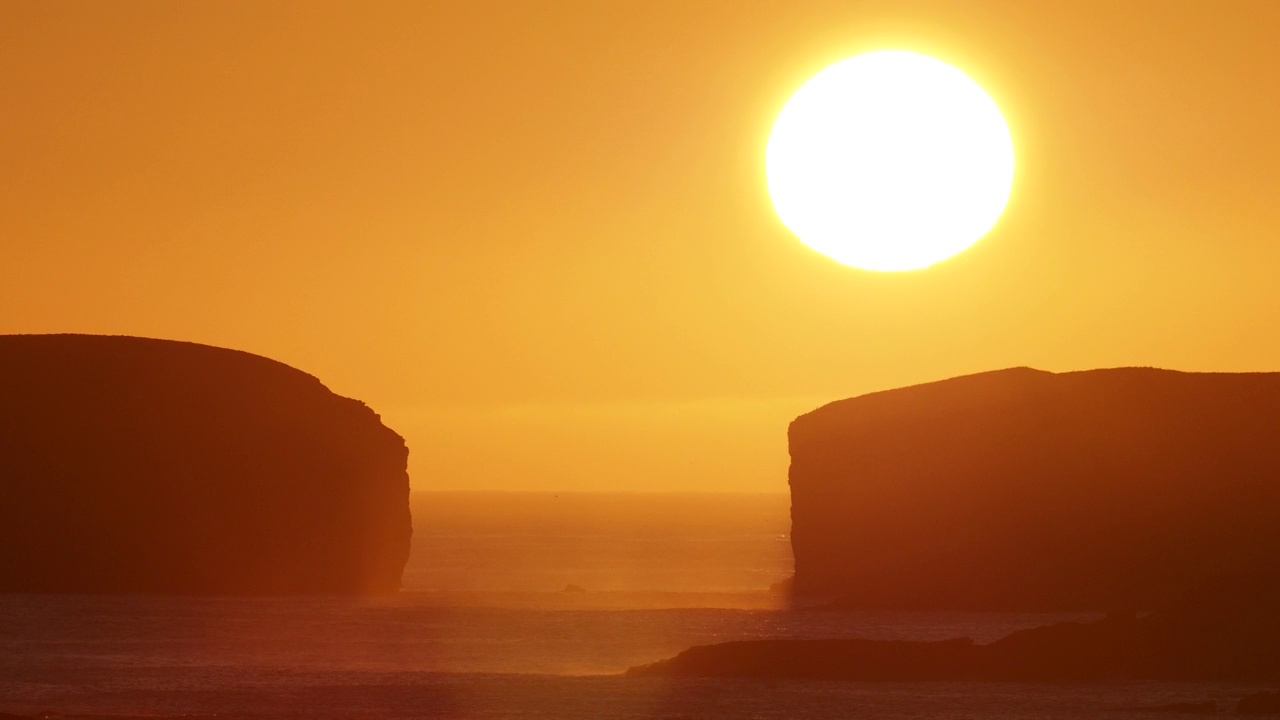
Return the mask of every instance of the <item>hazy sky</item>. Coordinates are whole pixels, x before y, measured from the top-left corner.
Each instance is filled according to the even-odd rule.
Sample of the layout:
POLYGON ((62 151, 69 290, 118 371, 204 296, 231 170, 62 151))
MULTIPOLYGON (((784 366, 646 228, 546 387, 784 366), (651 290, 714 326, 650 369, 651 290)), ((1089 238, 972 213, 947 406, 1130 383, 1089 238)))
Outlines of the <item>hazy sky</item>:
POLYGON ((337 392, 365 400, 408 440, 415 488, 785 490, 787 421, 820 403, 863 392, 1018 364, 1057 371, 1129 364, 1200 370, 1280 370, 1280 3, 1203 1, 999 2, 610 1, 556 2, 65 2, 9 0, 0 5, 0 333, 89 332, 191 340, 264 354, 315 374, 337 392), (1010 208, 990 236, 959 257, 915 274, 874 274, 842 267, 802 246, 776 221, 764 187, 763 148, 773 118, 794 88, 831 61, 885 46, 925 52, 962 67, 1000 103, 1014 135, 1018 166, 1010 208))

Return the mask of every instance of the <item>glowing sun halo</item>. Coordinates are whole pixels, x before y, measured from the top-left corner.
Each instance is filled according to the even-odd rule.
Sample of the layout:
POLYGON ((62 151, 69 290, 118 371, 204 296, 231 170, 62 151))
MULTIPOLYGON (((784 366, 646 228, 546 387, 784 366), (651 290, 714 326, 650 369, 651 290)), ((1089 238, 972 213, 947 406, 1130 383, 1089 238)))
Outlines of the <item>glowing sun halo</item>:
POLYGON ((808 81, 789 99, 773 125, 766 150, 766 173, 769 192, 781 221, 806 245, 844 264, 869 270, 898 271, 919 269, 955 255, 972 245, 992 228, 1007 203, 1013 179, 1014 155, 1009 129, 992 98, 962 71, 935 59, 905 51, 877 51, 858 55, 830 66, 808 81))

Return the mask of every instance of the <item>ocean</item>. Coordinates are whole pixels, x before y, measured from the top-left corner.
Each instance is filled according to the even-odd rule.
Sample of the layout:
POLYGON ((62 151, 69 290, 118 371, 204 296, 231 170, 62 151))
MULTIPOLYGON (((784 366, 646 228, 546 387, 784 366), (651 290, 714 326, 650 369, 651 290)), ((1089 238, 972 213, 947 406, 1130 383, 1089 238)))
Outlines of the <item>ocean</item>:
POLYGON ((620 677, 627 668, 673 655, 688 646, 739 639, 851 637, 924 640, 963 636, 986 642, 1016 629, 1087 616, 986 613, 862 613, 788 610, 770 586, 791 574, 786 495, 685 495, 419 494, 414 496, 415 540, 403 592, 391 598, 223 598, 0 595, 0 713, 45 717, 256 718, 1064 718, 1150 717, 1135 707, 1213 700, 1225 714, 1241 696, 1266 688, 1243 684, 1119 683, 1106 685, 947 683, 770 682, 620 677))

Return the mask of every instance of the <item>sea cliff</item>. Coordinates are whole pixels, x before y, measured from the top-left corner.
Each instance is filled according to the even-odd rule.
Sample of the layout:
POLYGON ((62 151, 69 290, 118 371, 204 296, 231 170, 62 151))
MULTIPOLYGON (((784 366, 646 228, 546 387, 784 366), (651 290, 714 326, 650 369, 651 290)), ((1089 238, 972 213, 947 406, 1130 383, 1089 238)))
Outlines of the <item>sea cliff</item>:
POLYGON ((74 335, 0 336, 0 592, 217 594, 382 593, 398 591, 412 531, 408 500, 407 449, 403 440, 361 402, 333 394, 318 379, 287 365, 247 353, 191 343, 129 337, 74 335))
POLYGON ((789 428, 795 591, 801 602, 823 600, 851 608, 1003 610, 1117 610, 1149 608, 1213 576, 1277 571, 1280 559, 1280 374, 1187 373, 1136 367, 1056 374, 1018 367, 882 392, 831 403, 796 419, 789 428))

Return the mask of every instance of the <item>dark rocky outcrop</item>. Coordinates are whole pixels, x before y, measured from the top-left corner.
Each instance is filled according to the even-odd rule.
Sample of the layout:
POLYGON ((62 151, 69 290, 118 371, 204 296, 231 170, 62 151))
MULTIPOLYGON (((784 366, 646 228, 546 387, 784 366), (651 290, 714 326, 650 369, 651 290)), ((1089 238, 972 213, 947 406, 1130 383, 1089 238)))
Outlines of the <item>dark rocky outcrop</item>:
POLYGON ((839 597, 839 606, 851 608, 1013 610, 1082 610, 1149 609, 1161 599, 1214 575, 1268 572, 1280 567, 1280 374, 1213 374, 1130 368, 1056 374, 1021 367, 877 393, 832 403, 796 419, 789 429, 795 590, 801 600, 839 597))
POLYGON ((1243 715, 1280 715, 1280 691, 1275 692, 1261 692, 1246 696, 1240 700, 1237 706, 1237 713, 1243 715))
POLYGON ((765 639, 692 647, 669 659, 628 669, 628 676, 743 677, 750 678, 879 681, 930 681, 954 679, 963 676, 978 660, 980 649, 970 639, 959 639, 931 642, 918 642, 851 639, 765 639))
POLYGON ((787 640, 783 639, 737 642, 691 648, 667 660, 629 670, 628 675, 658 675, 820 679, 870 681, 898 680, 905 681, 962 680, 1036 682, 1081 682, 1126 680, 1207 681, 1272 681, 1280 678, 1280 581, 1270 577, 1222 582, 1192 594, 1176 604, 1146 616, 1113 615, 1091 623, 1063 623, 1016 632, 984 646, 965 639, 931 642, 879 641, 852 639, 787 640))
POLYGON ((364 404, 332 393, 314 377, 277 362, 246 353, 189 343, 138 338, 76 335, 0 336, 0 592, 221 594, 380 593, 398 590, 411 534, 406 444, 364 404))
POLYGON ((1118 712, 1184 715, 1209 715, 1216 714, 1219 706, 1213 700, 1199 702, 1179 702, 1154 705, 1116 708, 1118 712))

